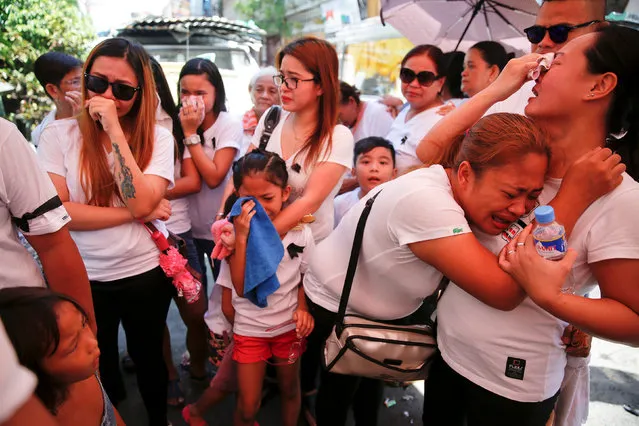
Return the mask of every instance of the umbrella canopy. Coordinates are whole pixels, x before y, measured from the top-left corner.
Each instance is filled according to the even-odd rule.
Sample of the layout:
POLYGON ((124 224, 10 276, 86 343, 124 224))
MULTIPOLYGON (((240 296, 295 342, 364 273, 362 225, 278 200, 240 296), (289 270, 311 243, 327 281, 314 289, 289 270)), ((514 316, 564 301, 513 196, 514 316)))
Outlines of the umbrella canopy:
POLYGON ((443 41, 448 45, 453 39, 456 44, 455 50, 464 42, 464 44, 487 40, 502 41, 508 40, 510 45, 522 46, 527 44, 523 29, 533 25, 539 6, 536 0, 383 0, 380 14, 382 22, 390 24, 412 42, 416 44, 430 43, 439 45, 443 41))

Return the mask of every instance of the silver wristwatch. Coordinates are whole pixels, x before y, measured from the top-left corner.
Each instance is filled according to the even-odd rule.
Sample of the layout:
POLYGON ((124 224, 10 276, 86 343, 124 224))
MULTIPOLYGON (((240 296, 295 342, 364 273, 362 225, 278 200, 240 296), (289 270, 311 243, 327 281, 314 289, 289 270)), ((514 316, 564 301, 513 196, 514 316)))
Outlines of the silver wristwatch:
POLYGON ((188 146, 200 144, 201 140, 199 135, 198 134, 194 134, 184 139, 183 141, 186 146, 188 146))

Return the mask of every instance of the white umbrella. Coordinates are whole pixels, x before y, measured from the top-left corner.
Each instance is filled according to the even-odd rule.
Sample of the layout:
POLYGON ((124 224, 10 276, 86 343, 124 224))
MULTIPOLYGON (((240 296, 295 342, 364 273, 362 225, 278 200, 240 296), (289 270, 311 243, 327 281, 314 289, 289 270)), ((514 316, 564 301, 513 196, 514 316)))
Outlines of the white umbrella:
POLYGON ((394 27, 414 44, 450 44, 451 40, 456 41, 455 51, 461 45, 486 40, 502 41, 509 40, 511 45, 526 45, 523 29, 533 25, 539 6, 536 0, 382 0, 380 15, 383 23, 388 23, 394 27))

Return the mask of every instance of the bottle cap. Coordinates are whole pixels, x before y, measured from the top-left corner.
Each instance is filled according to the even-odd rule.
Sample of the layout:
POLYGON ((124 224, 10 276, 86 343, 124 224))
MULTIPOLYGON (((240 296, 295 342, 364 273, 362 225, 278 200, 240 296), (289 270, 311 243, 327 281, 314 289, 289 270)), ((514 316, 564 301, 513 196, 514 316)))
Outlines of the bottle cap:
POLYGON ((546 224, 551 223, 555 220, 555 216, 554 209, 550 206, 539 206, 534 211, 535 217, 538 223, 542 224, 546 224))

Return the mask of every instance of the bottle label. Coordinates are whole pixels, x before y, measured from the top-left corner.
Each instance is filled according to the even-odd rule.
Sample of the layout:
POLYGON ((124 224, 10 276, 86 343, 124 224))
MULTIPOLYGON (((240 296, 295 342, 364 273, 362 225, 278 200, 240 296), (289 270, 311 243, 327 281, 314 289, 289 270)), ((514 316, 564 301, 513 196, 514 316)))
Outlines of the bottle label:
POLYGON ((564 235, 561 235, 556 238, 552 240, 539 240, 534 238, 535 247, 539 255, 549 260, 557 260, 562 258, 565 256, 567 249, 567 243, 564 235))

